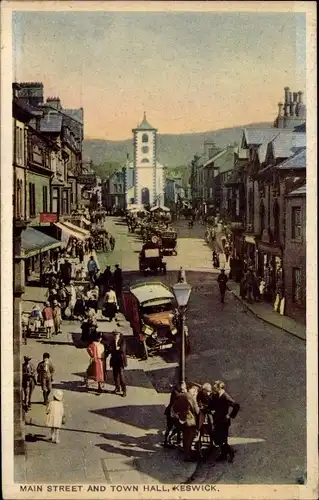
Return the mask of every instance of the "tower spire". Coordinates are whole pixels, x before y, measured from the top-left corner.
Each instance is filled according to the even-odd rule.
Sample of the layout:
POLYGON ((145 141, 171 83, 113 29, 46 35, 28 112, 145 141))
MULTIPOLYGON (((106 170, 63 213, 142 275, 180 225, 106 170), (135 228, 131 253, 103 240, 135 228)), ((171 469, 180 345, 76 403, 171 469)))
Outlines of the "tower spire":
POLYGON ((146 120, 146 112, 144 110, 144 114, 143 119, 146 120))

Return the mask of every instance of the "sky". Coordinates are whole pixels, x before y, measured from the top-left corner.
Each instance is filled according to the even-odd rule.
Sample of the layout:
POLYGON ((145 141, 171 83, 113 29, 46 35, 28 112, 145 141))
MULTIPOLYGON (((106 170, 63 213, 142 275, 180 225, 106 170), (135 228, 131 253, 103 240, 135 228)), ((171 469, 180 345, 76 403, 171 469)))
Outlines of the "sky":
POLYGON ((291 13, 143 12, 13 12, 13 75, 16 82, 43 81, 45 97, 59 96, 65 108, 84 108, 85 137, 113 140, 132 138, 132 128, 142 121, 145 110, 149 122, 162 134, 205 132, 257 122, 274 121, 278 102, 283 101, 284 87, 289 86, 292 91, 305 90, 306 72, 306 19, 303 13, 291 13))

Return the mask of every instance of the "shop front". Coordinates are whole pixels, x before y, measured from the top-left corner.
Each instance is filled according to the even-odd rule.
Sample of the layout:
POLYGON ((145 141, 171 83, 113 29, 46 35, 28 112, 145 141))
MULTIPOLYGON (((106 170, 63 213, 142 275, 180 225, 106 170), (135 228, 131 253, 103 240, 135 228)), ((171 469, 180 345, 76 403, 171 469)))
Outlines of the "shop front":
POLYGON ((55 260, 56 254, 60 248, 61 242, 39 231, 32 227, 28 227, 21 233, 21 250, 25 263, 25 280, 26 284, 30 284, 32 282, 37 282, 41 284, 43 280, 46 268, 51 260, 55 260))
POLYGON ((273 303, 278 299, 280 303, 283 298, 283 256, 281 247, 265 241, 260 241, 258 245, 258 252, 259 256, 258 269, 260 276, 264 277, 265 285, 264 299, 269 302, 273 303))
POLYGON ((252 235, 245 235, 244 238, 244 259, 246 260, 247 266, 247 267, 252 269, 256 272, 257 272, 258 266, 258 250, 257 246, 256 237, 252 235))

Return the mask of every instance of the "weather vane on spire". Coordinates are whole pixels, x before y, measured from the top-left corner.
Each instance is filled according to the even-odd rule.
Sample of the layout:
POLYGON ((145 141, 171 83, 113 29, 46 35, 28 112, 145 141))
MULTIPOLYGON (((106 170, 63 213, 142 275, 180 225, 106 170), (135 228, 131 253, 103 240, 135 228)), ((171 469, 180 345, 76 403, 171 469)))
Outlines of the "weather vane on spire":
POLYGON ((146 120, 146 112, 144 110, 144 120, 146 120))

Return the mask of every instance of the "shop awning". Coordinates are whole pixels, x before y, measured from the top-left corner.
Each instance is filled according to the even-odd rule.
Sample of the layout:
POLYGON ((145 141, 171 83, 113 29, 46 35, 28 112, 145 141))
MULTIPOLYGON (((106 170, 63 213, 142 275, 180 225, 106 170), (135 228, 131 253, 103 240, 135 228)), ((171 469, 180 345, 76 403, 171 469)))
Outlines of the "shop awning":
POLYGON ((245 242, 248 243, 256 245, 255 237, 251 236, 245 236, 245 242))
POLYGON ((282 256, 282 252, 281 248, 270 243, 264 242, 259 242, 258 245, 258 251, 264 252, 264 253, 273 255, 281 257, 282 256))
POLYGON ((26 258, 27 257, 31 257, 47 251, 61 246, 61 242, 52 237, 45 234, 31 227, 29 227, 22 231, 21 238, 21 248, 26 258))
POLYGON ((70 229, 70 230, 79 232, 79 233, 83 235, 85 239, 89 238, 90 236, 90 231, 87 230, 79 227, 75 225, 68 221, 64 221, 61 223, 70 229))
POLYGON ((71 236, 83 241, 86 239, 86 238, 83 233, 79 232, 77 227, 75 225, 74 227, 75 229, 70 228, 70 227, 65 225, 65 223, 59 222, 54 225, 62 231, 62 240, 65 241, 71 236))

